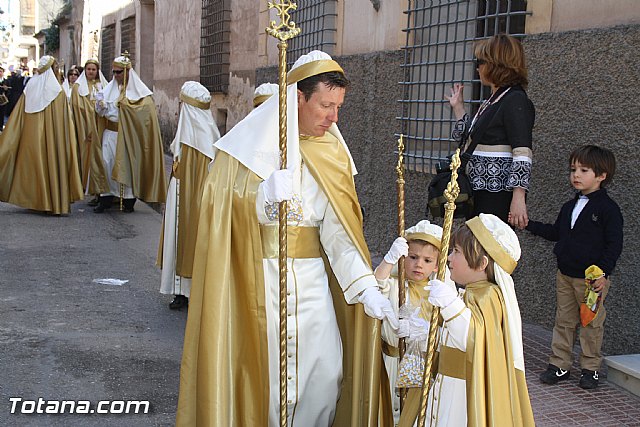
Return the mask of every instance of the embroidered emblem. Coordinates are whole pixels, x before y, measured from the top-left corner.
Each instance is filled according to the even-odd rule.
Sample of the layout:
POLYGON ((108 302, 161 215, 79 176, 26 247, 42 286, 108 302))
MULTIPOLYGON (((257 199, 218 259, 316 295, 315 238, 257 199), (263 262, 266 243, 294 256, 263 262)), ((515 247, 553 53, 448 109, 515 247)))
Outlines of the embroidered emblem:
MULTIPOLYGON (((302 203, 301 199, 299 195, 294 195, 292 199, 288 201, 287 220, 291 222, 295 222, 300 223, 303 219, 303 214, 302 203)), ((271 221, 277 221, 279 216, 279 203, 266 204, 265 211, 267 218, 271 221)))
POLYGON ((598 220, 598 216, 596 214, 592 214, 592 222, 597 222, 598 220))

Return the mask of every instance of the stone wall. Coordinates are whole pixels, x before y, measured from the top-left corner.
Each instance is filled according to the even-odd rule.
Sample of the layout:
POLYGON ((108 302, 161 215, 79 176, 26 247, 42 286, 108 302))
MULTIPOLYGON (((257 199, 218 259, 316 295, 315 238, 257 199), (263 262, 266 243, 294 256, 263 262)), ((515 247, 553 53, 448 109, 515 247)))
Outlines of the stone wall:
MULTIPOLYGON (((573 195, 568 179, 568 154, 577 145, 588 143, 601 144, 614 150, 619 166, 609 194, 619 203, 625 218, 625 250, 614 273, 612 289, 606 303, 608 309, 604 345, 607 354, 640 353, 640 323, 637 319, 636 307, 640 306, 640 292, 635 282, 640 278, 640 239, 632 233, 640 228, 636 205, 639 199, 638 170, 634 160, 640 137, 637 128, 638 102, 635 96, 639 85, 637 46, 640 46, 640 25, 530 36, 523 42, 528 56, 530 79, 529 94, 536 107, 537 114, 534 132, 534 165, 531 190, 528 201, 531 219, 554 222, 561 205, 573 195)), ((399 108, 402 52, 393 51, 337 57, 352 84, 341 112, 339 126, 349 146, 358 170, 356 185, 361 203, 365 210, 365 235, 372 254, 384 254, 395 238, 397 227, 396 191, 395 187, 396 139, 394 135, 400 128, 396 118, 399 108)), ((552 252, 553 244, 531 236, 526 232, 518 232, 524 254, 514 275, 523 321, 552 328, 555 310, 555 258, 552 252)), ((429 175, 410 171, 406 177, 406 227, 424 218, 429 175)), ((276 68, 257 69, 256 84, 276 80, 276 68)))
POLYGON ((155 26, 156 30, 155 46, 153 98, 157 108, 159 121, 166 152, 173 138, 177 127, 179 95, 182 84, 189 80, 199 81, 200 65, 200 35, 201 1, 195 0, 187 0, 178 2, 156 2, 155 26), (175 20, 176 16, 180 15, 181 19, 175 20))

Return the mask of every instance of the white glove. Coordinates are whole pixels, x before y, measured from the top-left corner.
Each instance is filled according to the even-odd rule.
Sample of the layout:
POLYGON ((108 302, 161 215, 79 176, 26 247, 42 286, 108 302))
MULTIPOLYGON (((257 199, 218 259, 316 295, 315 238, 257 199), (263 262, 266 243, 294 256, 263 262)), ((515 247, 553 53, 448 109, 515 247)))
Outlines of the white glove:
POLYGON ((293 196, 293 176, 291 171, 287 169, 283 169, 281 170, 276 170, 264 181, 263 186, 266 203, 270 204, 290 200, 293 196))
POLYGON ((446 284, 439 280, 435 279, 429 281, 425 289, 430 291, 430 294, 428 300, 432 305, 442 308, 449 306, 452 303, 458 298, 458 294, 456 290, 451 286, 446 284))
POLYGON ((359 296, 358 301, 363 304, 365 312, 368 316, 381 320, 386 318, 390 325, 394 330, 398 330, 398 319, 392 308, 391 303, 388 298, 384 297, 380 291, 375 287, 368 287, 359 296))
POLYGON ((391 265, 396 264, 401 257, 408 255, 408 245, 407 240, 403 237, 398 237, 393 243, 388 252, 384 257, 384 261, 391 265))
POLYGON ((401 319, 399 321, 399 325, 397 334, 399 338, 403 338, 408 337, 411 341, 428 335, 430 322, 418 316, 421 308, 417 308, 409 318, 401 319))

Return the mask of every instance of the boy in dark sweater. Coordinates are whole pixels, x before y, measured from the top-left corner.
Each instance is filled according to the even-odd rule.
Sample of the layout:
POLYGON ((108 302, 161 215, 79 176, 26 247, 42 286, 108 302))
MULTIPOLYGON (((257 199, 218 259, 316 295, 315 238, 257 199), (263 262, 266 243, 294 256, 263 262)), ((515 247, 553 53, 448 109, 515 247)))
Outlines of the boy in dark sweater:
MULTIPOLYGON (((555 242, 554 252, 557 258, 558 270, 556 278, 557 294, 557 309, 552 341, 552 353, 547 370, 540 375, 540 380, 547 384, 555 384, 561 380, 568 379, 577 327, 580 321, 580 306, 585 294, 585 270, 592 265, 598 266, 605 274, 592 284, 593 291, 600 292, 603 304, 610 285, 610 276, 622 251, 623 237, 623 218, 619 207, 607 194, 603 187, 612 180, 615 170, 615 157, 610 150, 593 145, 577 147, 570 155, 570 179, 573 186, 578 192, 575 198, 565 203, 553 225, 530 220, 525 228, 534 234, 555 242)), ((581 358, 580 363, 582 370, 579 385, 586 390, 598 387, 598 373, 602 360, 601 350, 606 314, 605 306, 601 305, 597 316, 587 326, 580 329, 581 358)))

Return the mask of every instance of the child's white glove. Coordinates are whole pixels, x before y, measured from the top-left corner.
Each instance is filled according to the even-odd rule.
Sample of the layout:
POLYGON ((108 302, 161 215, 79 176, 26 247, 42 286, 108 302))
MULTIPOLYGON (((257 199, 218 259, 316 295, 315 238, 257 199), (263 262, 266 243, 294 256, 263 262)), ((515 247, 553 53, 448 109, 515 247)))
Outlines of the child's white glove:
POLYGON ((365 312, 368 316, 381 320, 385 318, 387 319, 390 325, 394 330, 398 330, 398 319, 392 308, 391 304, 388 298, 384 297, 377 287, 369 287, 362 292, 358 298, 358 301, 363 304, 365 312))
POLYGON ((447 307, 457 299, 458 295, 457 291, 453 287, 448 285, 440 280, 435 279, 429 281, 425 289, 430 291, 430 294, 428 300, 432 305, 442 308, 447 307))
POLYGON ((411 315, 409 318, 399 320, 399 325, 397 334, 399 338, 408 338, 409 340, 422 339, 424 335, 428 335, 430 323, 419 316, 420 308, 418 307, 411 315))
POLYGON ((263 189, 266 203, 270 204, 290 200, 293 196, 293 176, 291 171, 287 169, 275 170, 264 182, 263 189))
POLYGON ((407 240, 403 237, 398 237, 393 243, 388 252, 384 257, 384 261, 391 265, 396 264, 401 257, 408 255, 408 245, 407 240))

